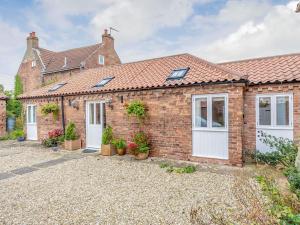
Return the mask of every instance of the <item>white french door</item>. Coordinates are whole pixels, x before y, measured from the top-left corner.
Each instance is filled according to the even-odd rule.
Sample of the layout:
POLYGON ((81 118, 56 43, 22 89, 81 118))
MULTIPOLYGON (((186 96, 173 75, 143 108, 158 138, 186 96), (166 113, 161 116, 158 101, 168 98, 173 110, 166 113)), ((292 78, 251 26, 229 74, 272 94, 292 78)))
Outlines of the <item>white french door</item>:
POLYGON ((86 105, 86 147, 89 149, 95 149, 99 150, 101 147, 102 138, 103 124, 103 110, 104 112, 103 102, 98 101, 95 101, 91 102, 87 102, 86 105))
POLYGON ((38 140, 37 130, 36 113, 37 106, 35 105, 27 105, 27 118, 26 122, 27 132, 27 140, 38 140))
POLYGON ((193 152, 193 156, 212 158, 223 159, 228 159, 228 94, 212 94, 210 95, 197 95, 193 96, 193 123, 192 132, 193 152))
POLYGON ((257 95, 256 98, 256 150, 263 152, 268 152, 274 150, 269 146, 264 143, 261 135, 263 131, 263 133, 277 137, 287 138, 293 141, 293 94, 290 93, 286 94, 277 94, 257 95))

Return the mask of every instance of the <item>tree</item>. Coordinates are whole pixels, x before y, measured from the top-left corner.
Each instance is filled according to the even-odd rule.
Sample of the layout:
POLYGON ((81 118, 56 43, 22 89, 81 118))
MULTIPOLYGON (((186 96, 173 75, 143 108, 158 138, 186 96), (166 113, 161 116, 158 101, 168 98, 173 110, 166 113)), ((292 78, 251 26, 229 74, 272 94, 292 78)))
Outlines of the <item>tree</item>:
POLYGON ((20 94, 24 93, 23 92, 23 87, 21 79, 19 75, 17 74, 15 77, 15 82, 14 93, 16 99, 20 94))
POLYGON ((4 87, 1 83, 0 85, 0 93, 3 93, 4 91, 4 87))

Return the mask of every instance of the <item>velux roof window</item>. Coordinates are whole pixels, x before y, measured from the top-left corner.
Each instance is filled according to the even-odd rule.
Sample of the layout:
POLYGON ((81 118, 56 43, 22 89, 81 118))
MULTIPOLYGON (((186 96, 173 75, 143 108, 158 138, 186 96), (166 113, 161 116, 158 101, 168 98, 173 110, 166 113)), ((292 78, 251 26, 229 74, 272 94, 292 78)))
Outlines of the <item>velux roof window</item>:
POLYGON ((184 78, 187 73, 189 70, 188 66, 187 68, 182 68, 173 70, 167 79, 168 80, 175 80, 184 78))
POLYGON ((59 89, 65 85, 66 84, 68 83, 60 83, 55 85, 49 89, 49 92, 55 91, 59 89))
POLYGON ((106 85, 108 83, 113 79, 115 78, 113 77, 108 77, 103 79, 93 87, 102 87, 106 85))

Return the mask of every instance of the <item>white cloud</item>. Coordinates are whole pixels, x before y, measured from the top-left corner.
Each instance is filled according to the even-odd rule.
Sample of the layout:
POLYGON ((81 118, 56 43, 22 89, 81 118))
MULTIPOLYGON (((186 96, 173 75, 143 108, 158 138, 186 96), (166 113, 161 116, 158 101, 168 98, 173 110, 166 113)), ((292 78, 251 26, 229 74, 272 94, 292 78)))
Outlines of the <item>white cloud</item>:
POLYGON ((0 28, 1 32, 0 39, 0 83, 4 85, 6 89, 11 89, 13 85, 13 80, 16 73, 17 73, 18 67, 22 58, 26 44, 25 42, 24 33, 20 31, 20 29, 9 24, 0 19, 0 28))
POLYGON ((206 45, 200 45, 195 52, 198 55, 206 56, 208 59, 216 61, 235 60, 245 58, 288 53, 300 51, 300 47, 299 43, 300 37, 300 15, 295 13, 294 12, 297 1, 291 1, 287 5, 275 6, 270 7, 268 13, 267 12, 261 21, 255 22, 249 18, 249 20, 241 24, 238 29, 222 38, 219 38, 206 45))

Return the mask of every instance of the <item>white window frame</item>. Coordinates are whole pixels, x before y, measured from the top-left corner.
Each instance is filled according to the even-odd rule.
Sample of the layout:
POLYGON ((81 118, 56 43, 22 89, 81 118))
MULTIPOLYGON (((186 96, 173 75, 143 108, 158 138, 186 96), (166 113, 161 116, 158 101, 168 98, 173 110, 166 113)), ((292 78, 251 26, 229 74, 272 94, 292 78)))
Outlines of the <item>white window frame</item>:
POLYGON ((36 60, 33 60, 31 63, 31 67, 33 68, 36 67, 36 60))
POLYGON ((272 129, 293 129, 293 93, 279 93, 274 94, 260 94, 256 95, 256 126, 257 128, 272 129), (289 125, 277 125, 277 109, 276 98, 278 97, 289 97, 289 125), (259 122, 259 98, 263 98, 264 97, 268 98, 267 97, 271 98, 271 125, 260 125, 259 122))
POLYGON ((100 65, 104 65, 105 63, 105 57, 103 55, 99 55, 98 58, 98 64, 100 65), (102 60, 103 60, 103 61, 102 62, 102 60))
POLYGON ((228 131, 228 94, 226 93, 222 93, 224 94, 217 94, 197 95, 193 95, 192 100, 192 129, 196 131, 228 131), (223 97, 225 101, 224 103, 225 105, 225 119, 224 117, 225 126, 223 127, 213 127, 212 124, 212 98, 216 98, 214 97, 223 97), (195 124, 196 109, 195 105, 196 99, 200 99, 206 98, 207 100, 207 127, 196 127, 195 124))

